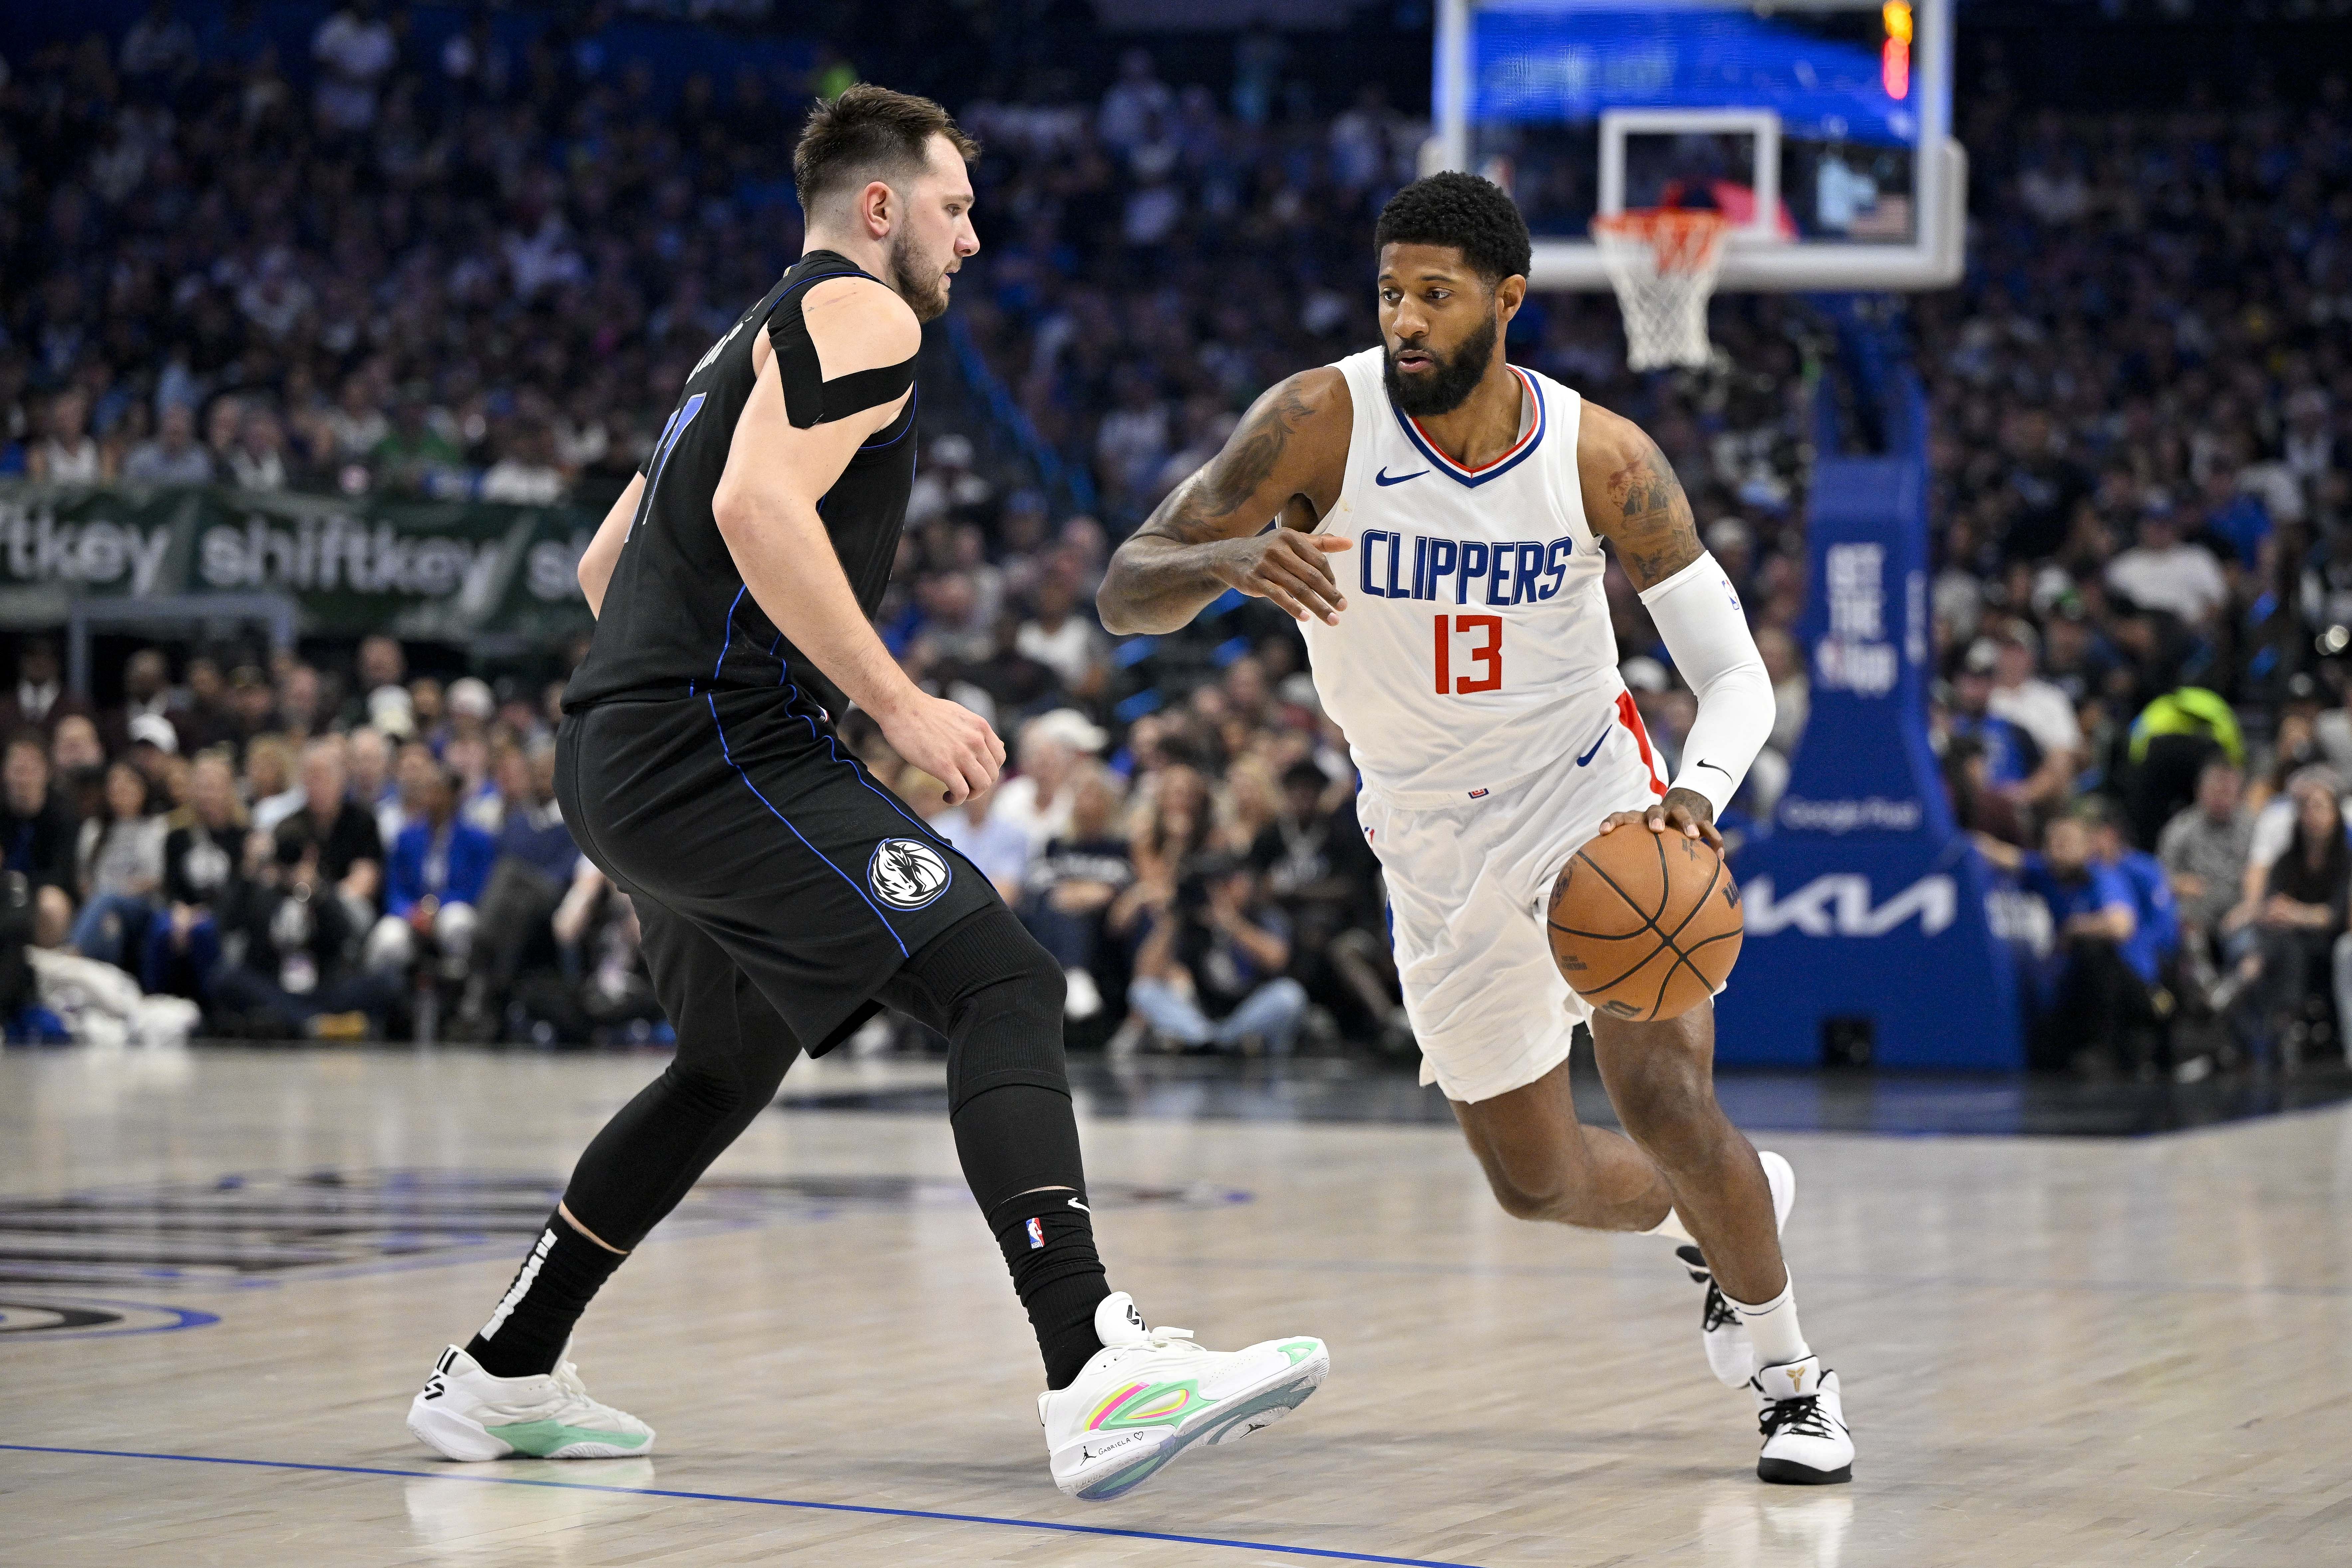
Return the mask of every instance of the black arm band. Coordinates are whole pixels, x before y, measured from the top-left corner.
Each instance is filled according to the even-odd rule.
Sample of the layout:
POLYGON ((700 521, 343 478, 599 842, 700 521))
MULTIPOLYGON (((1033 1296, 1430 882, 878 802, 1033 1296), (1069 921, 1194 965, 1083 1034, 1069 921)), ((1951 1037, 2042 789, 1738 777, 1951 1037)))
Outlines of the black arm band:
POLYGON ((819 358, 800 310, 780 310, 767 322, 790 424, 796 428, 808 428, 896 401, 913 386, 916 357, 893 365, 856 372, 829 381, 823 379, 819 358))

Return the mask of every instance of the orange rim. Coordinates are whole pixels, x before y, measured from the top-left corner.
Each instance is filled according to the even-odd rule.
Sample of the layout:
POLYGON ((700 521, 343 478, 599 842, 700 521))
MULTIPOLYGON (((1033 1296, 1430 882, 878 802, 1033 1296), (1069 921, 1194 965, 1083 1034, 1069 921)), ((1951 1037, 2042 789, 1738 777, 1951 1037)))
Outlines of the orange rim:
POLYGON ((1703 270, 1714 258, 1730 226, 1720 214, 1706 210, 1661 208, 1634 210, 1595 217, 1591 226, 1599 237, 1647 246, 1654 253, 1659 272, 1703 270))

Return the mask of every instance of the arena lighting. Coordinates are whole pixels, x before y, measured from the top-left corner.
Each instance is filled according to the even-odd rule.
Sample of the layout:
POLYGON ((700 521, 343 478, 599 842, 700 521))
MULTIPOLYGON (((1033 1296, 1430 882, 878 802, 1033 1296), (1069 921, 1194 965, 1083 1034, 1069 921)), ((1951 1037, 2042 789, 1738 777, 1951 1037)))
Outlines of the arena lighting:
POLYGON ((1887 0, 1882 8, 1882 16, 1887 36, 1882 50, 1882 83, 1889 98, 1900 100, 1907 99, 1910 84, 1910 52, 1913 37, 1912 9, 1907 0, 1887 0))
POLYGON ((2316 649, 2323 657, 2333 657, 2340 655, 2352 646, 2352 629, 2341 624, 2334 624, 2322 630, 2315 639, 2316 649))

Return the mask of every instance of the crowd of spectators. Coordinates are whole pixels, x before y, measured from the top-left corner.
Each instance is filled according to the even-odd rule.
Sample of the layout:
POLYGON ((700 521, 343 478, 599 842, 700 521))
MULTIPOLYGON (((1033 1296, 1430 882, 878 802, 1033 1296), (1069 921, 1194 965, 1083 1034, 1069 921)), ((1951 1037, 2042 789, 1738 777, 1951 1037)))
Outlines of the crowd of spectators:
MULTIPOLYGON (((121 702, 98 711, 65 690, 54 645, 25 640, 0 706, 0 872, 20 919, 0 935, 34 957, 27 970, 0 963, 0 1014, 16 1037, 431 1038, 559 1044, 662 1037, 629 903, 578 850, 552 795, 561 687, 410 675, 400 642, 368 637, 345 669, 199 649, 176 672, 163 648, 139 648, 121 668, 121 702)), ((852 713, 845 733, 866 764, 991 878, 1070 974, 1070 1021, 1097 1042, 1285 1053, 1307 1032, 1400 1042, 1393 980, 1378 941, 1376 877, 1353 817, 1353 778, 1340 742, 1295 671, 1276 687, 1255 655, 1239 657, 1178 710, 1138 718, 1119 741, 1074 706, 1059 670, 1003 647, 985 670, 933 665, 926 633, 907 654, 1015 737, 1017 770, 997 787, 948 808, 942 786, 895 756, 872 722, 852 713), (1027 664, 1015 689, 995 678, 1027 664)), ((1076 653, 1081 673, 1099 677, 1099 646, 1076 653)))
POLYGON ((2166 111, 2079 118, 2031 110, 2010 95, 1996 58, 1962 121, 1978 180, 1968 284, 1913 306, 1935 413, 1936 648, 1946 673, 1936 720, 1956 809, 1991 858, 2016 868, 2045 919, 2023 933, 2047 1065, 2204 1071, 2211 1061, 2338 1056, 2352 1013, 2352 942, 2344 942, 2347 877, 2339 804, 2352 784, 2345 567, 2352 550, 2352 92, 2331 76, 2312 101, 2283 102, 2259 82, 2226 109, 2201 89, 2166 111))
MULTIPOLYGON (((1958 816, 2014 879, 2042 1062, 2105 1070, 2304 1055, 2340 1038, 2352 988, 2344 879, 2315 804, 2352 788, 2352 102, 2340 78, 2291 103, 2256 79, 2137 112, 2065 116, 2021 101, 1990 49, 1956 99, 1973 173, 1967 283, 1910 302, 1907 321, 1933 403, 1935 734, 1958 816)), ((618 485, 688 366, 798 248, 774 165, 817 75, 693 79, 675 96, 593 47, 596 13, 511 51, 478 26, 433 54, 412 47, 401 15, 354 0, 330 16, 297 70, 226 11, 189 28, 160 4, 128 38, 93 38, 17 66, 0 95, 8 291, 0 308, 0 471, 531 500, 618 485)), ((1295 635, 1256 605, 1220 609, 1193 635, 1112 647, 1090 614, 1106 552, 1276 378, 1374 341, 1364 237, 1426 131, 1372 88, 1318 116, 1239 60, 1229 85, 1171 81, 1139 49, 1091 96, 950 103, 986 145, 975 174, 984 247, 958 283, 956 318, 1032 443, 1091 480, 1091 516, 1045 487, 1000 426, 942 427, 927 402, 926 451, 884 634, 922 680, 987 712, 1014 744, 1017 769, 995 795, 940 818, 1071 970, 1073 1015, 1181 1047, 1400 1035, 1374 875, 1352 826, 1343 745, 1313 703, 1295 635)), ((1807 711, 1803 512, 1810 388, 1831 339, 1808 305, 1769 295, 1717 301, 1709 370, 1635 376, 1608 300, 1536 295, 1510 330, 1508 352, 1637 420, 1659 440, 1752 616, 1780 710, 1735 817, 1764 832, 1807 711)), ((301 793, 326 679, 297 667, 236 672, 197 658, 181 675, 198 729, 160 771, 127 725, 101 741, 194 825, 206 821, 194 758, 227 742, 228 804, 255 816, 301 793)), ((504 704, 481 753, 436 683, 408 692, 409 747, 456 773, 454 822, 524 800, 545 703, 504 704)), ((332 873, 355 982, 463 951, 465 921, 392 907, 395 819, 383 820, 372 892, 352 855, 332 873)), ((58 885, 100 952, 142 877, 149 829, 111 829, 115 785, 89 785, 93 867, 58 885)), ((1627 680, 1670 756, 1694 710, 1626 582, 1608 584, 1627 680)), ((371 804, 389 786, 394 725, 366 710, 332 749, 371 804)), ((936 802, 867 729, 850 733, 877 773, 936 802)), ((438 821, 430 784, 400 783, 400 832, 438 821)), ((452 994, 457 1016, 488 1016, 512 978, 452 994)), ((427 988, 410 984, 373 1002, 393 1027, 427 988)), ((238 875, 287 881, 239 841, 238 875)))
POLYGON ((194 655, 176 685, 161 648, 136 650, 122 672, 122 703, 98 713, 60 687, 54 646, 26 641, 0 718, 7 722, 0 847, 18 921, 8 934, 37 958, 30 976, 0 965, 0 1004, 14 1036, 64 1037, 162 1034, 351 1039, 421 1032, 472 1039, 584 1041, 597 1033, 646 1037, 659 1026, 638 963, 634 913, 576 850, 553 803, 555 689, 496 695, 479 679, 409 679, 398 642, 369 637, 348 679, 288 657, 230 665, 211 650, 194 655), (91 995, 180 1001, 91 1017, 91 995))
POLYGON ((193 6, 186 21, 163 0, 118 40, 96 33, 14 62, 0 90, 0 241, 8 283, 0 352, 0 470, 65 481, 130 479, 536 502, 616 492, 651 440, 646 421, 743 300, 758 296, 799 245, 791 205, 729 200, 740 177, 771 184, 791 132, 784 101, 752 70, 722 95, 706 77, 661 103, 645 68, 608 60, 594 41, 612 7, 564 13, 527 50, 509 51, 483 15, 427 58, 412 42, 406 11, 353 0, 320 23, 305 60, 287 61, 255 5, 193 6))
POLYGON ((97 711, 62 689, 55 647, 38 637, 24 643, 0 714, 7 737, 0 783, 0 850, 17 921, 6 934, 35 957, 29 972, 0 964, 0 1007, 14 1036, 71 1038, 160 1037, 379 1038, 393 1035, 551 1043, 654 1037, 662 1026, 641 971, 634 911, 579 853, 553 802, 553 725, 561 686, 497 694, 480 679, 410 678, 401 643, 376 636, 360 642, 352 669, 323 671, 288 654, 242 663, 208 650, 189 657, 177 682, 163 650, 142 647, 126 661, 121 705, 97 711))

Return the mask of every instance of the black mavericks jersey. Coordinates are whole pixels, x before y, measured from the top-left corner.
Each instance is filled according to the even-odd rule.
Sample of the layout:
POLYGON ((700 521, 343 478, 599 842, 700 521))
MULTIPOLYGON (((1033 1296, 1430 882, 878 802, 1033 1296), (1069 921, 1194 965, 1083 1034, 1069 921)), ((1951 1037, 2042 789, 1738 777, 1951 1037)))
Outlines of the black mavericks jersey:
MULTIPOLYGON (((837 253, 817 249, 805 254, 698 363, 643 469, 646 486, 604 596, 590 648, 565 691, 567 711, 613 699, 659 700, 754 689, 772 690, 798 710, 840 712, 847 706, 840 692, 778 630, 750 595, 714 520, 712 504, 740 417, 756 382, 753 351, 757 329, 771 334, 794 426, 806 426, 824 416, 808 411, 826 389, 891 373, 869 372, 821 385, 801 310, 805 288, 828 278, 871 276, 837 253)), ((896 418, 860 447, 817 509, 860 610, 870 619, 881 604, 898 548, 915 469, 914 395, 896 418)))

